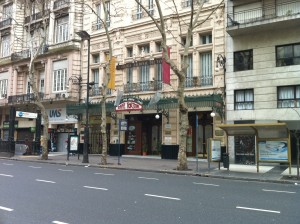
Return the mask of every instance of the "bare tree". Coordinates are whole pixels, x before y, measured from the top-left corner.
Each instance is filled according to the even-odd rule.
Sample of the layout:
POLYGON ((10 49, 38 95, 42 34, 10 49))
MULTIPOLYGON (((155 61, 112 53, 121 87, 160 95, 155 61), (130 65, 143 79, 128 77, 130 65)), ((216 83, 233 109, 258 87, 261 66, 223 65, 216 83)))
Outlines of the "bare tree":
MULTIPOLYGON (((42 20, 38 27, 34 27, 32 21, 32 15, 29 16, 30 20, 27 28, 24 27, 24 33, 26 33, 28 38, 27 43, 30 53, 30 58, 28 71, 30 88, 32 89, 32 93, 34 97, 33 103, 38 107, 41 112, 44 124, 43 127, 43 138, 41 139, 42 153, 42 159, 47 161, 48 157, 48 131, 49 119, 45 107, 42 102, 41 97, 38 90, 37 83, 38 75, 35 69, 35 64, 39 56, 43 51, 46 41, 48 30, 48 25, 47 20, 50 16, 49 11, 46 7, 50 5, 50 0, 38 0, 34 1, 26 0, 18 0, 18 3, 23 4, 26 11, 30 13, 33 7, 39 12, 42 17, 42 20)), ((25 43, 22 44, 25 45, 25 43)))
MULTIPOLYGON (((152 20, 159 31, 161 35, 162 39, 163 57, 167 64, 169 64, 178 79, 178 87, 177 91, 180 121, 179 125, 180 127, 180 138, 178 156, 178 161, 177 170, 186 170, 188 169, 186 153, 186 147, 187 131, 189 126, 188 117, 188 108, 185 102, 184 94, 185 92, 185 83, 187 74, 187 70, 189 66, 188 61, 188 51, 191 44, 192 37, 194 29, 205 21, 199 21, 199 19, 205 0, 190 0, 190 14, 182 20, 177 10, 177 6, 174 0, 172 0, 173 7, 175 8, 176 14, 180 29, 180 36, 184 35, 186 39, 183 48, 183 53, 182 57, 181 64, 177 63, 169 57, 168 53, 167 38, 167 34, 171 35, 175 38, 172 34, 170 30, 167 29, 165 18, 161 4, 159 0, 155 0, 155 6, 158 12, 159 18, 155 18, 149 11, 146 5, 139 0, 134 0, 148 15, 152 20), (186 28, 187 32, 183 34, 182 27, 186 28)), ((224 0, 220 2, 220 6, 221 4, 224 0)))

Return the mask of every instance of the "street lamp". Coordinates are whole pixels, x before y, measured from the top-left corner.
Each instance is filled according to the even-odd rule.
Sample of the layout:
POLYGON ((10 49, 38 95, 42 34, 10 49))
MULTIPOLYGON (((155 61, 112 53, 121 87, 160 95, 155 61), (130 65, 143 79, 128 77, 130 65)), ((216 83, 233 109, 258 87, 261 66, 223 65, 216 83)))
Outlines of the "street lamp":
POLYGON ((87 83, 86 102, 86 122, 84 132, 84 143, 83 154, 83 158, 82 163, 89 163, 88 155, 89 139, 89 91, 90 87, 89 78, 89 74, 90 56, 90 35, 85 31, 83 30, 75 33, 81 37, 82 41, 88 40, 88 48, 87 75, 87 83))

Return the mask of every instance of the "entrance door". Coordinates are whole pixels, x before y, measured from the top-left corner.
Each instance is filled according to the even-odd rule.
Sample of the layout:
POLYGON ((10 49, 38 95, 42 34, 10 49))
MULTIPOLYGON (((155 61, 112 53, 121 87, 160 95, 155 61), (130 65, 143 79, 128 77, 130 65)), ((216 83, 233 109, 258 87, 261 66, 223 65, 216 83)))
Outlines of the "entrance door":
POLYGON ((128 127, 128 131, 126 133, 126 140, 125 153, 131 155, 141 155, 142 150, 141 137, 141 126, 142 128, 141 122, 137 121, 129 121, 128 127))
POLYGON ((68 138, 68 133, 59 133, 58 136, 57 147, 57 151, 60 152, 67 152, 68 138))

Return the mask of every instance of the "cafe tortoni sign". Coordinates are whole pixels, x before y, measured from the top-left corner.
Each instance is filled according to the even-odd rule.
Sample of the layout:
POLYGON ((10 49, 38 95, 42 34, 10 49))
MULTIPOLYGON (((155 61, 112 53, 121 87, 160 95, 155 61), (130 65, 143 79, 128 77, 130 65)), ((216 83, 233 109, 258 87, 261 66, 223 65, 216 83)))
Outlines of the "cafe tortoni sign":
POLYGON ((130 98, 125 98, 121 100, 120 104, 116 107, 116 111, 118 112, 125 111, 139 111, 143 109, 142 105, 142 101, 140 99, 133 97, 128 97, 130 98))

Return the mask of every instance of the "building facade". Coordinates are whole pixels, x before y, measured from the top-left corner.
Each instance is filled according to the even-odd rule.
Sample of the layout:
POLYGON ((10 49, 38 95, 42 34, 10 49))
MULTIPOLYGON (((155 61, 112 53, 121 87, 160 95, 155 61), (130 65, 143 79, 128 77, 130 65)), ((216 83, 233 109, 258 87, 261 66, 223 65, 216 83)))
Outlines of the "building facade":
MULTIPOLYGON (((108 102, 114 104, 118 91, 123 91, 123 95, 120 105, 108 107, 108 125, 110 148, 111 150, 117 147, 120 140, 123 153, 128 154, 140 155, 144 152, 151 155, 160 155, 162 150, 167 148, 176 151, 179 145, 179 112, 177 95, 178 79, 172 70, 170 85, 164 84, 162 77, 162 60, 161 35, 153 22, 146 12, 134 1, 106 1, 105 7, 109 15, 105 18, 103 6, 100 1, 91 3, 97 14, 89 14, 84 17, 83 27, 91 36, 91 50, 90 78, 97 84, 93 87, 91 100, 92 106, 90 111, 92 122, 90 131, 92 136, 100 131, 101 115, 101 94, 93 96, 93 93, 101 92, 107 64, 106 58, 109 53, 109 45, 103 25, 100 18, 107 23, 113 47, 113 55, 116 59, 116 69, 115 88, 108 92, 108 102), (119 140, 118 125, 118 119, 127 119, 129 123, 129 131, 121 133, 121 137, 119 140), (157 103, 149 103, 156 95, 157 103), (135 105, 136 108, 129 109, 127 105, 135 105)), ((222 100, 224 87, 224 69, 215 70, 217 57, 225 54, 225 31, 224 4, 219 4, 223 1, 210 0, 205 2, 199 20, 199 24, 193 32, 192 43, 188 51, 188 60, 189 66, 186 79, 185 90, 186 101, 189 108, 189 122, 190 126, 187 136, 187 156, 195 156, 197 149, 200 156, 206 157, 206 143, 208 138, 218 137, 225 146, 225 137, 223 132, 219 130, 214 134, 215 128, 213 124, 222 123, 220 115, 213 118, 209 115, 215 107, 224 104, 222 100), (200 148, 196 149, 196 141, 200 148), (195 137, 197 132, 199 137, 195 137)), ((174 7, 172 3, 161 4, 167 27, 167 44, 170 48, 170 57, 180 66, 187 31, 187 27, 183 25, 189 21, 191 13, 191 1, 180 1, 175 1, 178 11, 178 15, 174 15, 174 7)), ((152 0, 144 4, 154 18, 159 18, 158 11, 152 0)), ((68 114, 76 113, 80 107, 69 106, 68 114)), ((98 143, 90 138, 91 145, 98 143)), ((86 52, 82 57, 86 58, 86 52)))
MULTIPOLYGON (((44 5, 37 1, 0 1, 1 15, 0 29, 1 35, 0 79, 1 91, 1 100, 0 115, 1 138, 8 141, 8 130, 7 123, 9 119, 9 113, 10 107, 15 107, 17 111, 38 112, 38 108, 34 104, 35 100, 29 78, 29 71, 30 61, 38 50, 38 54, 34 61, 34 65, 35 80, 41 101, 44 105, 47 111, 49 118, 49 133, 42 133, 50 136, 49 149, 66 152, 66 147, 68 135, 75 132, 78 127, 78 120, 73 118, 68 118, 66 111, 66 104, 69 102, 79 102, 81 89, 78 82, 81 77, 81 68, 82 64, 80 51, 81 47, 81 38, 74 33, 82 28, 82 8, 80 4, 63 0, 53 1, 46 1, 44 5), (76 9, 76 15, 72 12, 76 9)), ((33 142, 35 137, 36 123, 34 119, 16 118, 16 123, 15 140, 18 142, 33 142)))
MULTIPOLYGON (((53 0, 41 5, 36 1, 20 1, 7 0, 0 1, 1 15, 0 29, 1 35, 0 82, 1 139, 7 140, 8 133, 7 124, 9 117, 9 111, 12 106, 18 111, 37 112, 29 80, 29 69, 30 61, 35 52, 40 51, 34 61, 35 80, 42 102, 48 113, 50 123, 48 129, 50 144, 49 148, 61 152, 66 152, 67 138, 71 133, 80 134, 83 142, 83 130, 86 119, 85 115, 86 91, 90 90, 89 140, 90 144, 89 153, 101 153, 102 143, 100 128, 101 122, 101 102, 103 80, 107 63, 106 59, 109 52, 107 38, 101 19, 106 22, 113 47, 113 55, 116 59, 116 69, 115 88, 107 91, 107 130, 110 149, 114 149, 121 141, 124 154, 142 155, 143 151, 153 155, 160 155, 163 147, 177 151, 179 144, 179 112, 177 95, 178 79, 171 69, 170 85, 164 84, 162 78, 162 59, 161 36, 150 17, 134 0, 126 1, 113 0, 104 2, 108 16, 105 17, 104 8, 100 1, 79 1, 53 0), (118 90, 124 93, 120 104, 134 105, 140 108, 135 110, 122 109, 121 105, 114 106, 118 90), (121 138, 118 137, 118 119, 127 119, 129 123, 129 131, 121 133, 121 138), (90 36, 90 46, 75 33, 84 29, 90 36), (89 80, 96 84, 90 89, 86 79, 89 73, 89 80), (155 95, 157 102, 151 103, 155 95)), ((224 69, 215 70, 218 57, 225 57, 225 7, 221 0, 206 0, 199 18, 199 25, 194 29, 192 43, 188 51, 188 68, 185 86, 185 94, 189 112, 189 127, 187 143, 187 156, 195 156, 197 150, 201 156, 206 157, 206 143, 208 138, 215 137, 222 141, 222 145, 226 145, 224 133, 216 128, 216 124, 223 122, 225 117, 218 115, 214 118, 210 116, 211 111, 219 109, 223 114, 224 84, 224 69)), ((170 3, 161 4, 167 27, 167 44, 170 48, 170 57, 179 65, 181 61, 187 28, 184 24, 190 20, 192 0, 175 0, 178 14, 174 13, 175 7, 170 3)), ((15 141, 34 141, 35 120, 16 117, 15 141)), ((153 1, 147 1, 146 7, 154 18, 158 18, 158 11, 153 1)))
MULTIPOLYGON (((227 60, 226 85, 227 123, 232 124, 255 123, 270 123, 285 122, 290 130, 299 130, 300 124, 299 96, 300 92, 300 79, 299 75, 300 69, 300 44, 299 40, 300 32, 300 1, 296 0, 260 0, 262 1, 251 0, 237 1, 227 1, 227 25, 226 56, 227 60)), ((229 149, 231 160, 237 163, 254 163, 256 150, 255 147, 255 140, 253 136, 229 137, 229 149)), ((296 140, 292 135, 292 161, 296 161, 296 140)))

